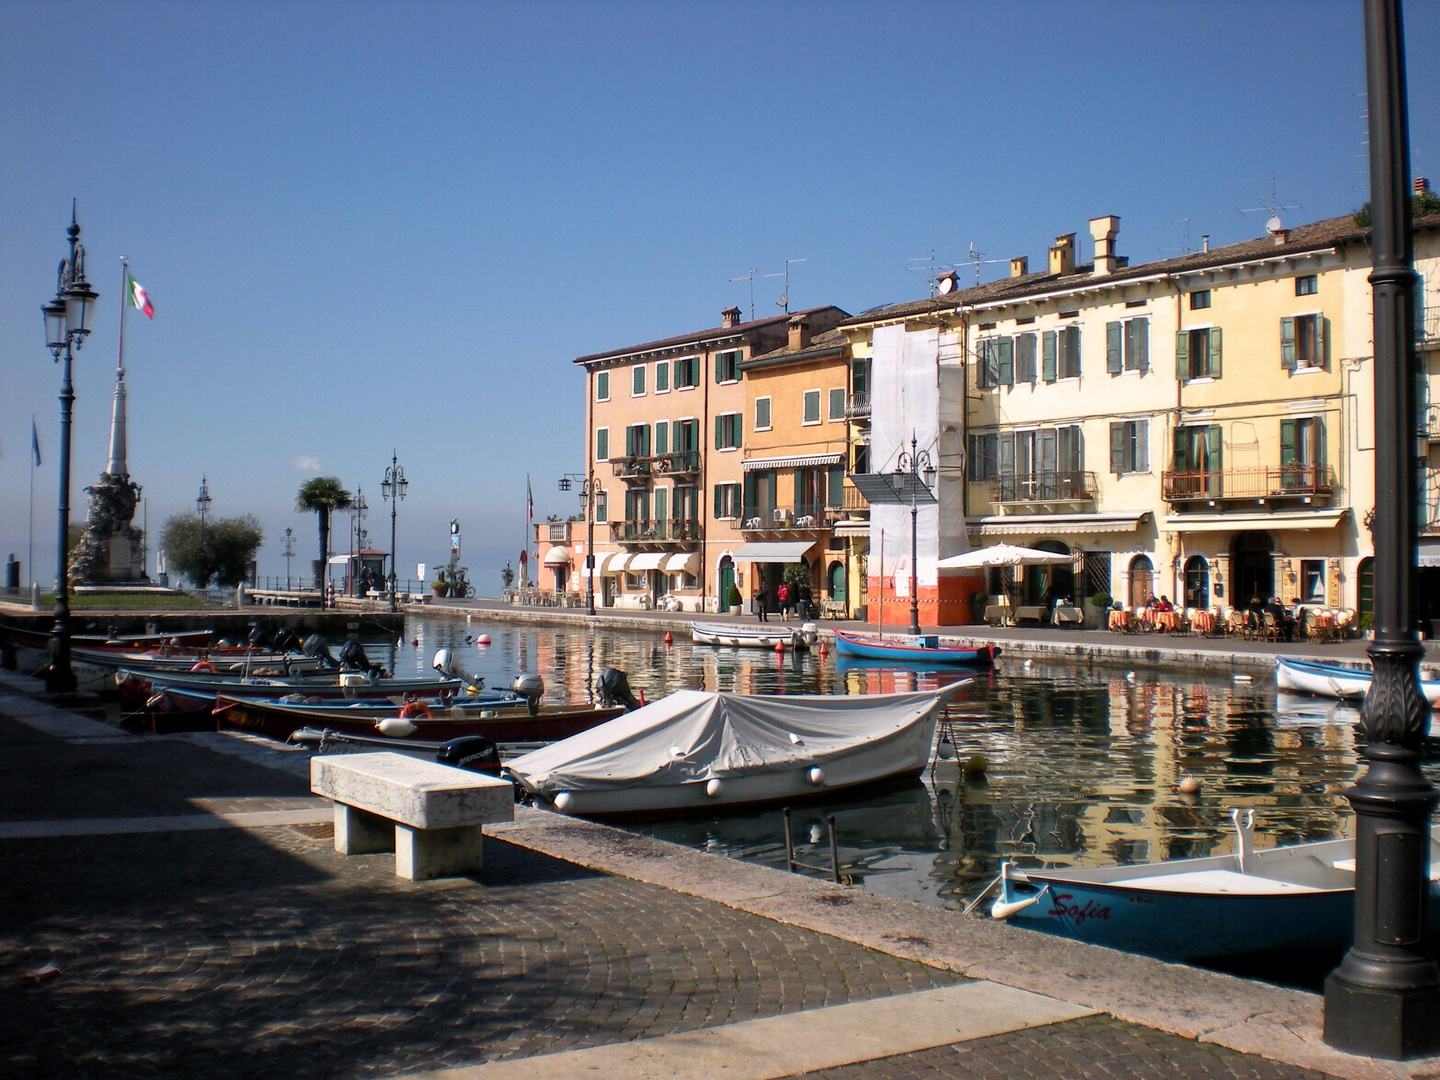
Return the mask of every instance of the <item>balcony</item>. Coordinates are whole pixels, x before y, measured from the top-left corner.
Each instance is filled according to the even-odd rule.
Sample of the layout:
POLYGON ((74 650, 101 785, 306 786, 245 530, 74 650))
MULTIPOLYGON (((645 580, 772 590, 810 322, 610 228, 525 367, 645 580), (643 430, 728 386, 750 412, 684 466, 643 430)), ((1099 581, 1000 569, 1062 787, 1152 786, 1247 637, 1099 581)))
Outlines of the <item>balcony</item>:
POLYGON ((1421 532, 1428 536, 1440 536, 1440 466, 1430 466, 1424 470, 1421 502, 1418 515, 1421 532))
POLYGON ((1440 344, 1440 305, 1427 307, 1423 314, 1423 318, 1417 328, 1417 347, 1422 349, 1434 347, 1440 344))
POLYGON ((1424 410, 1422 417, 1422 437, 1430 441, 1440 440, 1440 405, 1429 405, 1424 410))
POLYGON ((1167 471, 1162 474, 1163 498, 1171 502, 1265 501, 1272 499, 1297 499, 1308 502, 1318 498, 1328 499, 1333 493, 1335 482, 1333 466, 1293 466, 1257 467, 1216 471, 1167 471))
MULTIPOLYGON (((739 526, 744 533, 768 533, 789 535, 811 533, 827 530, 837 521, 847 516, 847 508, 840 506, 799 504, 788 507, 748 506, 743 507, 739 526)), ((865 505, 862 497, 856 492, 856 497, 865 505)))
POLYGON ((667 545, 684 544, 700 541, 702 533, 700 521, 692 519, 669 519, 665 520, 629 520, 610 523, 611 540, 618 543, 667 545))
POLYGON ((644 480, 657 476, 677 476, 682 477, 698 473, 699 467, 699 453, 695 450, 684 450, 664 454, 640 457, 635 455, 611 460, 615 477, 630 480, 644 480))
POLYGON ((845 408, 845 420, 868 418, 871 414, 871 402, 869 393, 854 393, 848 397, 845 408))
POLYGON ((1098 486, 1095 473, 1091 471, 1054 471, 1011 476, 992 476, 989 480, 991 501, 1004 505, 1025 506, 1060 504, 1092 503, 1097 499, 1098 486))

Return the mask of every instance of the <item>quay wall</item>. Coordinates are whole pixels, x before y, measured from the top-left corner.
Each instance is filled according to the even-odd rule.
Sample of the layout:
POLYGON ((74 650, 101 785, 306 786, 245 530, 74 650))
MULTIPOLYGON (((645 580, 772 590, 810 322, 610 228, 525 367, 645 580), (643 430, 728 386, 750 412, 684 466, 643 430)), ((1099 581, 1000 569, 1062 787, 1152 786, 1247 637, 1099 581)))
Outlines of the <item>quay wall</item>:
MULTIPOLYGON (((350 636, 401 636, 404 628, 404 614, 274 607, 248 607, 239 610, 211 609, 176 611, 114 610, 71 610, 71 634, 95 634, 108 632, 112 627, 124 634, 177 632, 212 629, 220 636, 235 639, 243 638, 256 623, 270 632, 284 626, 302 636, 318 633, 333 641, 350 636)), ((54 621, 53 611, 34 612, 27 606, 0 605, 0 621, 12 626, 49 633, 54 621)))

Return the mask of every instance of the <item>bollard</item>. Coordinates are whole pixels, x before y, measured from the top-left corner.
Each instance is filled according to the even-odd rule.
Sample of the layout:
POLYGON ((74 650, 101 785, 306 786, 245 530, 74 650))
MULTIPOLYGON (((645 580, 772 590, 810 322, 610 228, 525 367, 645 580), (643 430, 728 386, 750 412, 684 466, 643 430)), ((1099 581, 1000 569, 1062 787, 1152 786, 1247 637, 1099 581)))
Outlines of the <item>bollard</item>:
POLYGON ((834 815, 827 815, 827 820, 833 879, 836 884, 842 884, 835 831, 835 820, 834 815))
POLYGON ((782 812, 784 824, 787 862, 787 870, 793 874, 795 866, 793 844, 793 839, 791 831, 791 811, 788 806, 783 808, 782 812))
POLYGON ((41 596, 39 583, 32 583, 31 590, 31 609, 37 611, 41 611, 41 596))

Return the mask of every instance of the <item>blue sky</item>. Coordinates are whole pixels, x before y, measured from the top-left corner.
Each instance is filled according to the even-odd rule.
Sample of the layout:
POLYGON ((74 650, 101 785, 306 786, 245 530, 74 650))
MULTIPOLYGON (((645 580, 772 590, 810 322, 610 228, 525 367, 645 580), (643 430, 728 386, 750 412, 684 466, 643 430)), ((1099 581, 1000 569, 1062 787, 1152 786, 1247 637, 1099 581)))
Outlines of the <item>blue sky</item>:
MULTIPOLYGON (((835 304, 853 312, 926 294, 916 258, 963 263, 971 243, 990 260, 1028 254, 1036 266, 1056 234, 1079 231, 1097 214, 1121 215, 1119 251, 1136 262, 1175 254, 1207 232, 1216 245, 1262 234, 1271 173, 1287 224, 1347 213, 1367 199, 1360 3, 516 3, 0 3, 0 550, 26 555, 30 414, 38 414, 45 462, 35 473, 35 541, 41 581, 53 575, 59 374, 44 348, 40 305, 51 296, 74 195, 102 308, 76 367, 75 506, 103 467, 114 366, 121 253, 156 302, 156 320, 127 320, 132 476, 144 486, 152 534, 170 514, 190 510, 205 473, 218 515, 254 513, 267 530, 260 573, 284 573, 278 540, 286 525, 298 534, 296 570, 315 548, 314 519, 292 511, 295 490, 317 468, 367 492, 372 538, 389 547, 378 486, 395 447, 412 483, 399 517, 401 573, 446 557, 449 519, 461 519, 472 579, 492 590, 522 544, 526 475, 532 476, 538 517, 577 508, 555 480, 583 466, 583 382, 573 357, 714 325, 726 305, 749 306, 747 269, 792 266, 791 307, 835 304)), ((1414 170, 1440 182, 1440 2, 1411 0, 1406 21, 1414 170)), ((756 314, 779 312, 780 278, 756 279, 756 314)))

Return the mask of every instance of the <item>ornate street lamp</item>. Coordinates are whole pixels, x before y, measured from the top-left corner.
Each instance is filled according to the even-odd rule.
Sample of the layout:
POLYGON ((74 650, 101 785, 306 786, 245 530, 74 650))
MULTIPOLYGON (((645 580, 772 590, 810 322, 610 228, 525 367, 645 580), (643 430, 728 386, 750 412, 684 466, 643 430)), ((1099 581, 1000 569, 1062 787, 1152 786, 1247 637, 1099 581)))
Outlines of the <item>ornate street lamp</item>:
POLYGON ((1399 0, 1368 0, 1364 3, 1371 190, 1371 235, 1375 404, 1374 641, 1368 649, 1375 673, 1360 713, 1366 737, 1367 772, 1345 794, 1356 812, 1354 943, 1325 986, 1324 1039, 1329 1044, 1350 1053, 1393 1059, 1430 1055, 1440 1050, 1440 967, 1425 949, 1430 858, 1430 820, 1438 795, 1419 768, 1430 709, 1419 688, 1418 667, 1425 650, 1418 636, 1417 514, 1419 483, 1416 385, 1419 373, 1414 338, 1413 232, 1407 179, 1410 161, 1402 17, 1399 0))
POLYGON ((389 609, 392 613, 398 610, 396 585, 397 581, 396 566, 396 515, 399 501, 405 498, 409 486, 402 467, 398 463, 397 451, 392 450, 392 465, 387 469, 382 482, 382 498, 390 502, 391 508, 391 539, 390 570, 388 579, 389 591, 389 609))
POLYGON ((294 541, 293 530, 288 526, 284 531, 283 542, 283 555, 286 561, 287 570, 286 583, 286 592, 291 589, 291 561, 294 557, 294 551, 293 547, 294 541))
POLYGON ((209 494, 207 477, 202 472, 202 482, 196 502, 202 535, 209 508, 213 500, 209 494))
POLYGON ((589 474, 571 473, 564 474, 559 481, 559 489, 563 492, 571 490, 575 479, 581 482, 580 501, 586 524, 586 557, 585 562, 587 615, 596 615, 594 592, 594 570, 596 563, 593 549, 594 543, 594 526, 593 517, 594 475, 592 469, 589 474))
POLYGON ((357 486, 355 499, 352 505, 352 542, 353 558, 350 572, 352 593, 356 598, 361 598, 360 581, 360 572, 363 561, 361 553, 364 549, 366 531, 363 524, 369 508, 363 494, 363 490, 357 486))
POLYGON ((52 631, 51 661, 45 673, 47 690, 51 692, 73 692, 77 683, 71 666, 71 638, 69 600, 68 549, 71 430, 74 396, 72 373, 73 353, 81 348, 90 331, 90 318, 99 295, 91 289, 84 275, 84 248, 78 241, 81 230, 76 220, 75 205, 72 200, 72 220, 68 228, 69 256, 59 264, 56 296, 43 306, 47 345, 56 363, 63 362, 61 395, 61 454, 60 458, 55 619, 52 631))
POLYGON ((917 439, 912 431, 911 451, 901 451, 895 466, 893 486, 898 496, 909 498, 911 521, 910 595, 910 634, 920 635, 918 599, 917 534, 918 502, 935 502, 930 488, 938 472, 928 451, 917 451, 917 439), (924 496, 920 494, 923 486, 924 496))

